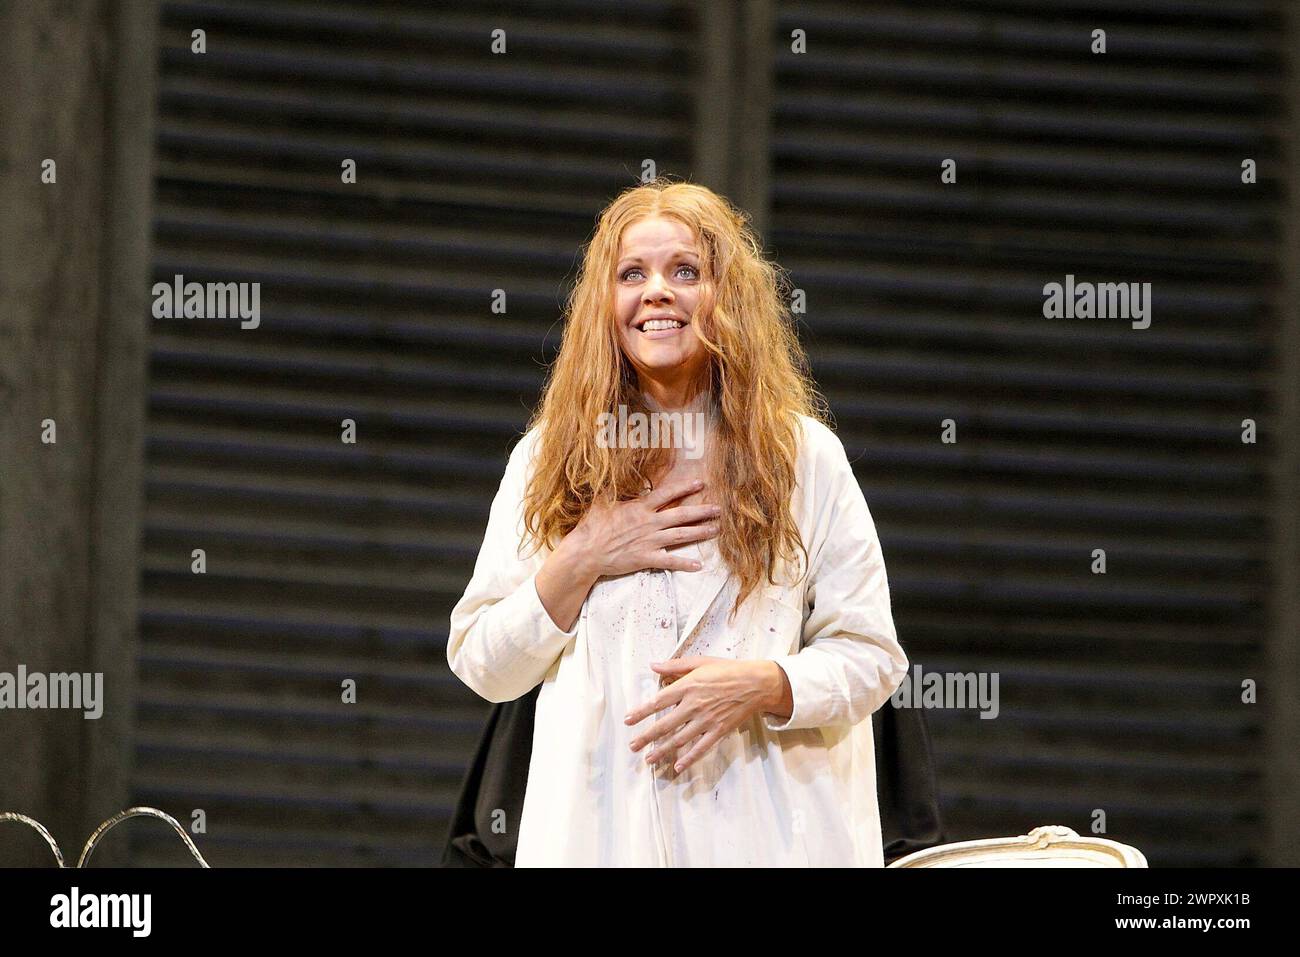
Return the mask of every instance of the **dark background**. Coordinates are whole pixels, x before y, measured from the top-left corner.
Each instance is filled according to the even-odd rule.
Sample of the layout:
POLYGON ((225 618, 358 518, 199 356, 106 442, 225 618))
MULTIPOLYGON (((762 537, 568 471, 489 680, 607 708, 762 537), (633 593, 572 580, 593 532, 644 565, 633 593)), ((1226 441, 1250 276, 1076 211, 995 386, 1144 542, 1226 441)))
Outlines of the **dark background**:
MULTIPOLYGON (((131 803, 208 818, 197 844, 212 865, 427 865, 437 862, 452 802, 487 709, 445 666, 448 613, 467 582, 496 486, 558 342, 560 308, 598 211, 646 169, 710 185, 747 211, 809 305, 799 328, 881 533, 902 645, 925 670, 998 671, 1002 713, 928 711, 949 839, 1018 835, 1044 823, 1090 832, 1095 808, 1106 811, 1106 836, 1138 846, 1154 866, 1300 864, 1297 468, 1300 434, 1295 117, 1300 14, 1285 0, 935 0, 931 2, 512 2, 506 3, 112 2, 0 3, 0 189, 0 670, 104 671, 107 713, 0 711, 0 806, 42 819, 72 859, 95 824, 131 803), (188 280, 261 282, 261 328, 242 331, 237 320, 151 319, 149 285, 179 272, 188 280), (1069 274, 1086 281, 1153 283, 1153 323, 1042 317, 1043 286, 1069 274), (58 159, 58 184, 39 182, 45 157, 58 159), (58 421, 57 445, 38 441, 44 418, 58 421), (207 574, 191 574, 191 549, 207 550, 207 574), (507 54, 489 53, 494 28, 506 29, 507 54), (957 183, 939 182, 943 159, 957 160, 957 183), (357 183, 340 182, 342 159, 357 160, 357 183), (344 679, 357 680, 357 704, 339 702, 344 679), (191 53, 191 29, 206 30, 207 53, 191 53), (344 418, 356 420, 357 444, 339 442, 344 418), (1092 549, 1106 549, 1107 574, 1092 574, 1092 549), (1244 679, 1257 682, 1259 704, 1241 703, 1244 679), (1241 183, 1243 159, 1257 161, 1258 183, 1241 183), (940 442, 941 420, 956 421, 957 443, 940 442), (1106 30, 1107 53, 1091 53, 1092 30, 1106 30), (1241 442, 1245 418, 1258 422, 1258 443, 1241 442), (491 312, 494 289, 506 290, 508 312, 491 312)), ((96 851, 96 864, 192 865, 177 836, 155 820, 126 823, 96 851)), ((49 855, 33 833, 0 825, 0 863, 46 863, 49 855)))

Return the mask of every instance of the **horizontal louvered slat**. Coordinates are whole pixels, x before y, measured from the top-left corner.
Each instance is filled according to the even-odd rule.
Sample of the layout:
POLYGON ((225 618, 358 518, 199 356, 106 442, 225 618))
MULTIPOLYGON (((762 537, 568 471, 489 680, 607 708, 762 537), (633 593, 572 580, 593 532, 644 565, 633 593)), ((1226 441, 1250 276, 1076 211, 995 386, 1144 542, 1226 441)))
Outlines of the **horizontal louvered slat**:
MULTIPOLYGON (((197 839, 213 865, 435 864, 460 778, 482 728, 486 706, 447 671, 447 616, 469 577, 491 497, 558 341, 559 306, 595 211, 652 157, 665 168, 685 165, 693 116, 691 4, 514 1, 489 10, 423 4, 232 2, 162 4, 154 281, 261 282, 261 325, 241 330, 238 319, 153 319, 142 578, 139 728, 134 800, 174 810, 205 809, 209 831, 197 839), (508 30, 508 56, 488 54, 492 29, 508 30), (189 52, 193 28, 207 30, 207 54, 189 52), (207 574, 190 573, 193 548, 206 549, 207 574), (356 678, 357 703, 341 702, 341 681, 356 678), (344 418, 357 423, 356 445, 339 441, 344 418), (358 163, 356 184, 339 179, 345 157, 358 163), (509 296, 505 314, 491 312, 493 289, 509 296)), ((143 828, 130 838, 138 862, 184 865, 165 836, 143 828)))
POLYGON ((1095 807, 1107 811, 1108 836, 1137 844, 1154 864, 1245 864, 1260 858, 1260 715, 1239 703, 1243 677, 1263 678, 1268 433, 1275 427, 1268 358, 1277 280, 1280 3, 1211 4, 957 0, 928 4, 782 2, 778 9, 770 246, 809 302, 799 325, 882 535, 900 634, 913 660, 929 671, 997 671, 1001 708, 996 720, 979 720, 973 711, 928 711, 949 839, 1015 834, 1051 822, 1088 830, 1095 807), (1070 274, 1078 280, 1152 283, 1152 328, 1136 331, 1125 319, 1044 319, 1043 287, 1070 274), (1260 184, 1240 183, 1242 158, 1258 160, 1260 184), (1242 445, 1244 418, 1257 420, 1261 444, 1242 445), (1091 30, 1107 30, 1108 54, 1090 53, 1091 30), (1107 574, 1091 574, 1092 549, 1107 550, 1107 574), (957 183, 940 183, 942 159, 957 160, 957 183), (807 54, 790 52, 790 32, 807 31, 807 54), (944 419, 956 421, 956 444, 939 441, 944 419))

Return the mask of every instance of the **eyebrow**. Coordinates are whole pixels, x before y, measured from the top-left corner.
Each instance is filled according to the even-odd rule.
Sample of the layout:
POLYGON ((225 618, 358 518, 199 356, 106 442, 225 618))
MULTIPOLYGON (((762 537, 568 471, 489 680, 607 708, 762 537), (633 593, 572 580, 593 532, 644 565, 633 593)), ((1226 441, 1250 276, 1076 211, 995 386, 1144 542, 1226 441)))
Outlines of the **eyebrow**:
MULTIPOLYGON (((687 256, 698 259, 700 254, 693 249, 683 248, 679 248, 672 253, 672 257, 678 257, 687 256)), ((617 262, 619 266, 631 263, 638 263, 643 261, 642 256, 625 256, 617 262)))

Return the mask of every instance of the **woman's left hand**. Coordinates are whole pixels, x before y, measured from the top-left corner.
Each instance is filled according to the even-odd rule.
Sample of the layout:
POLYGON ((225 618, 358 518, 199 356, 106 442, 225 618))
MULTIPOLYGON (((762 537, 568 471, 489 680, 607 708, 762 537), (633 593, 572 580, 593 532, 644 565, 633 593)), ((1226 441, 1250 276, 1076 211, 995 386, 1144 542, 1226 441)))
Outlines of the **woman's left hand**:
POLYGON ((671 759, 685 744, 696 743, 673 764, 676 772, 683 771, 723 737, 747 722, 754 714, 780 707, 785 680, 783 669, 772 660, 741 660, 702 656, 695 656, 651 664, 653 670, 673 681, 651 699, 628 713, 624 722, 630 726, 670 706, 676 706, 631 742, 634 752, 654 741, 654 748, 646 757, 651 765, 671 759))

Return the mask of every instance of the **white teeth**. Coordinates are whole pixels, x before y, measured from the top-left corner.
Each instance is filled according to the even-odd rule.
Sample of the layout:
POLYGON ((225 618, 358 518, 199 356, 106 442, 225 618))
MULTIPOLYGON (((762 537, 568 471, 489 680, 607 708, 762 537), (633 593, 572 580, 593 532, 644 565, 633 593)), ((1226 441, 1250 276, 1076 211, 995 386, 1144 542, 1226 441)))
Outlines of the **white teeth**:
POLYGON ((657 331, 681 328, 683 324, 675 320, 665 319, 647 320, 641 327, 643 332, 657 331))

